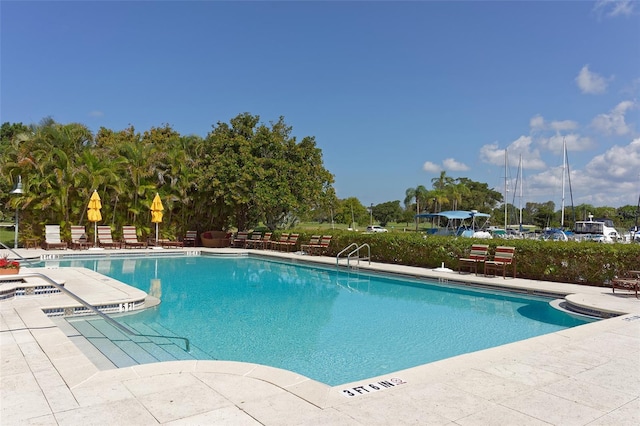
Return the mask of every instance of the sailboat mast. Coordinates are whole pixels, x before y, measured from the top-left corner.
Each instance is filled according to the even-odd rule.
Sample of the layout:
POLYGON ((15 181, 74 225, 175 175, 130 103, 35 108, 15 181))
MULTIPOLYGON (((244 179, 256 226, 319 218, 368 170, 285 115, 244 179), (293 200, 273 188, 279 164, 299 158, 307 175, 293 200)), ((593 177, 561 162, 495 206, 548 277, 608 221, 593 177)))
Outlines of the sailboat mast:
POLYGON ((519 231, 523 232, 522 231, 522 223, 523 225, 522 215, 523 207, 522 209, 523 188, 523 184, 522 163, 522 154, 520 154, 519 161, 519 168, 520 190, 519 211, 519 231))
POLYGON ((564 221, 565 199, 565 185, 566 163, 566 145, 565 138, 563 138, 563 156, 562 179, 562 194, 561 217, 561 228, 564 228, 564 221))
POLYGON ((504 212, 505 214, 504 225, 505 233, 507 230, 508 219, 507 196, 508 189, 507 182, 508 159, 508 152, 506 148, 505 149, 505 169, 504 198, 504 212))

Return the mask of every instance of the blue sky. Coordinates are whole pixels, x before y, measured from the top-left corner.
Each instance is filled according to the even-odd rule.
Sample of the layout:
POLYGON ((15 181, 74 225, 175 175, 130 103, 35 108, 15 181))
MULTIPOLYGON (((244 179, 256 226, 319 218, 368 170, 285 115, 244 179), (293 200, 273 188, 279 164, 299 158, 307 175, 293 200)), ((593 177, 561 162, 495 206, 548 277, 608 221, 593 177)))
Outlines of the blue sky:
MULTIPOLYGON (((218 121, 226 122, 244 111, 259 116, 265 124, 284 116, 297 138, 313 135, 322 151, 326 168, 335 175, 335 188, 339 198, 356 197, 365 205, 404 199, 406 189, 421 184, 431 189, 431 180, 443 170, 451 177, 467 177, 504 192, 506 148, 509 155, 508 187, 513 186, 521 153, 524 171, 523 203, 553 200, 560 209, 562 194, 562 144, 566 140, 574 203, 616 206, 637 204, 640 191, 640 3, 631 1, 373 2, 216 2, 206 1, 184 2, 139 1, 119 2, 21 2, 1 0, 0 5, 0 122, 37 123, 47 115, 62 123, 81 122, 95 131, 102 126, 118 131, 132 124, 139 132, 167 123, 182 134, 206 135, 218 121)), ((520 203, 511 191, 507 200, 520 203)), ((565 204, 570 203, 567 182, 565 204)))

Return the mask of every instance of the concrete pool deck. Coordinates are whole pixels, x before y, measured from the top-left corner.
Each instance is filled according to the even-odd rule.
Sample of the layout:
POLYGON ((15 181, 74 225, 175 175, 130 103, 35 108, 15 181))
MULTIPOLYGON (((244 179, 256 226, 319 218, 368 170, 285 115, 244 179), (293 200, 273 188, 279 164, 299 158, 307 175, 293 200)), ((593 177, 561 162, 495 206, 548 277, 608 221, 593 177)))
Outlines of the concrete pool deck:
MULTIPOLYGON (((418 277, 431 277, 445 281, 456 280, 517 289, 521 291, 567 294, 572 303, 599 311, 624 314, 616 317, 490 349, 480 351, 357 382, 331 387, 291 372, 254 364, 217 361, 177 361, 142 365, 101 371, 41 310, 46 307, 75 304, 65 295, 17 297, 0 302, 0 424, 79 425, 208 425, 212 424, 253 425, 396 425, 400 424, 441 425, 640 425, 640 301, 628 292, 612 294, 611 289, 518 279, 486 278, 396 265, 372 264, 370 269, 418 277)), ((46 275, 64 281, 67 288, 94 305, 133 301, 141 297, 141 291, 84 268, 43 270, 46 275)), ((302 256, 298 254, 265 252, 270 256, 335 265, 335 258, 302 256)), ((62 251, 18 250, 24 257, 66 253, 62 251)), ((201 249, 208 252, 240 253, 233 249, 201 249)))

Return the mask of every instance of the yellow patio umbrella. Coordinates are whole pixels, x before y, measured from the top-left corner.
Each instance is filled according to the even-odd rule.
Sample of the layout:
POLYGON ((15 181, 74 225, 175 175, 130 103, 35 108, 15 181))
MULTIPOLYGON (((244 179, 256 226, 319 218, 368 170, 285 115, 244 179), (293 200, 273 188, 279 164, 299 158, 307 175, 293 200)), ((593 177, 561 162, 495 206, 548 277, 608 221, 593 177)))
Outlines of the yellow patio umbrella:
POLYGON ((89 201, 88 208, 88 212, 87 217, 90 222, 94 222, 94 245, 98 246, 97 245, 97 222, 102 221, 101 211, 100 213, 101 205, 101 200, 96 190, 95 189, 89 201))
POLYGON ((153 200, 151 206, 151 221, 156 224, 156 245, 159 239, 158 224, 162 222, 163 216, 163 212, 164 208, 162 202, 158 193, 157 193, 153 200))

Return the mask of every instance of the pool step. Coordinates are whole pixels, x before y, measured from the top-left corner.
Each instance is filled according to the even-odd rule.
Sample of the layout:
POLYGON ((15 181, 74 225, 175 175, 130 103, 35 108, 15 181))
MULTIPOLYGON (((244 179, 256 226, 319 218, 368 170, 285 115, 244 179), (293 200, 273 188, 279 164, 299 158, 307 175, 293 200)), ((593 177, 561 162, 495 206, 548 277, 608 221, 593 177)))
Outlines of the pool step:
POLYGON ((140 323, 126 324, 126 327, 135 332, 153 337, 133 335, 129 335, 100 319, 74 319, 68 322, 95 350, 90 354, 83 350, 90 358, 95 359, 99 354, 106 359, 94 361, 97 366, 106 366, 110 363, 112 367, 119 368, 148 363, 177 360, 210 359, 197 348, 191 347, 190 353, 186 351, 184 340, 167 338, 162 336, 173 336, 170 332, 157 324, 147 325, 140 323))

